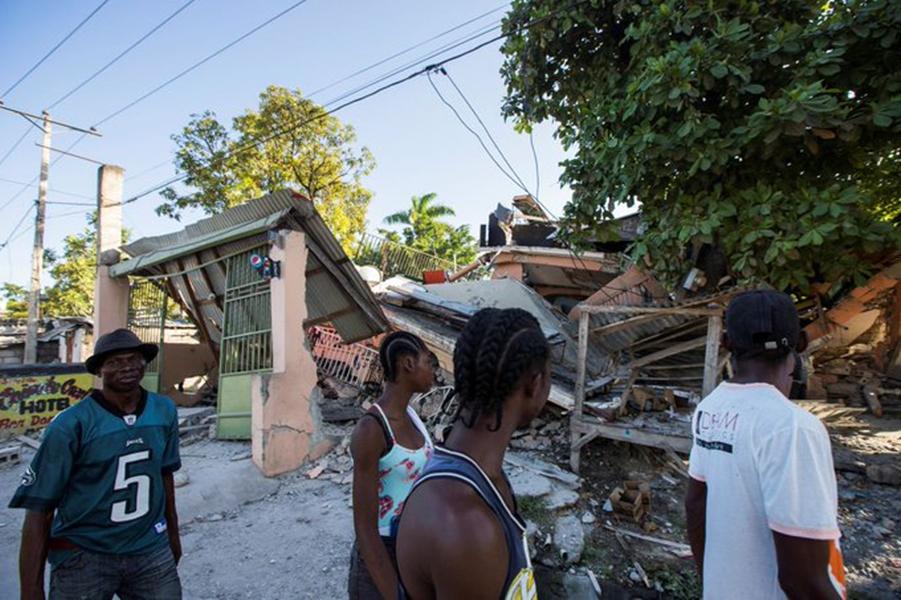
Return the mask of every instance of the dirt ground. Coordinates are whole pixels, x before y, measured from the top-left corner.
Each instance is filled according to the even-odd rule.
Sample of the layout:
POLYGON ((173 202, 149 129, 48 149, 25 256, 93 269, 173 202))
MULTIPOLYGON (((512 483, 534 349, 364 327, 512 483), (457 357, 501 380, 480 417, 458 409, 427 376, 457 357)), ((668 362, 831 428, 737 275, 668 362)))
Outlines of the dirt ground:
MULTIPOLYGON (((249 459, 249 444, 206 440, 183 447, 182 456, 188 483, 176 490, 185 552, 180 568, 186 599, 210 600, 316 598, 346 598, 347 564, 353 536, 347 458, 338 452, 327 459, 341 472, 325 473, 314 481, 305 476, 306 469, 274 479, 263 478, 249 459)), ((650 519, 655 529, 650 535, 678 542, 686 542, 683 503, 685 479, 660 451, 624 444, 595 440, 582 452, 583 480, 577 503, 554 514, 539 502, 521 502, 523 515, 540 526, 544 536, 559 513, 591 514, 595 521, 584 525, 586 543, 581 562, 568 568, 553 564, 554 547, 536 543, 539 586, 542 598, 589 598, 592 594, 564 582, 590 568, 605 587, 617 588, 612 598, 698 598, 700 588, 691 559, 679 558, 661 546, 616 535, 603 526, 610 525, 645 534, 639 527, 603 510, 603 505, 610 492, 628 478, 649 482, 652 492, 650 519), (646 586, 636 566, 646 573, 650 586, 646 586)), ((901 422, 857 418, 829 426, 838 463, 844 465, 838 476, 843 549, 848 570, 850 599, 901 598, 901 547, 896 522, 901 516, 901 488, 870 483, 859 464, 895 460, 901 452, 901 422)), ((0 600, 18 598, 17 555, 22 513, 5 507, 17 484, 24 465, 0 465, 0 564, 0 600)), ((565 427, 556 427, 538 454, 563 466, 568 458, 565 427)))
MULTIPOLYGON (((302 598, 315 599, 346 597, 347 566, 353 535, 350 506, 350 486, 324 480, 309 480, 299 472, 268 481, 259 474, 248 458, 249 444, 208 441, 183 447, 183 471, 189 475, 190 483, 177 489, 184 555, 179 568, 186 600, 287 599, 302 598)), ((18 599, 17 557, 22 511, 4 508, 18 483, 23 464, 10 466, 0 465, 0 546, 5 550, 0 557, 0 600, 18 599)))
MULTIPOLYGON (((613 489, 628 479, 647 481, 652 487, 650 519, 656 529, 648 535, 687 543, 683 504, 687 479, 665 463, 665 453, 653 449, 601 440, 589 444, 582 455, 584 481, 578 510, 588 510, 598 517, 587 536, 583 562, 601 579, 629 587, 634 596, 691 599, 700 597, 700 585, 691 559, 678 558, 660 546, 629 538, 620 543, 614 533, 602 527, 606 524, 645 534, 638 526, 595 507, 602 505, 613 489), (637 561, 660 596, 644 594, 648 589, 643 582, 634 582, 637 561)), ((897 462, 901 453, 901 420, 860 416, 828 424, 837 466, 842 465, 837 477, 839 492, 841 543, 846 565, 849 599, 901 598, 901 542, 897 523, 901 516, 901 487, 873 483, 866 476, 862 464, 897 462)), ((568 458, 568 448, 558 440, 548 454, 562 465, 568 458)))

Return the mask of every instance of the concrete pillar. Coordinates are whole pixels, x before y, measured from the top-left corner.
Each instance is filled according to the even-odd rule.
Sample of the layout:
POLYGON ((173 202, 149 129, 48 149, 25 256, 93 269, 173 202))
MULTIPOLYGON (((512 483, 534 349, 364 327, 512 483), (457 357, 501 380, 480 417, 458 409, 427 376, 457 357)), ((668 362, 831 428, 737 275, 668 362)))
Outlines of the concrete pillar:
POLYGON ((127 326, 128 298, 128 281, 126 277, 114 278, 109 275, 109 268, 120 260, 118 250, 122 243, 122 209, 124 168, 112 165, 103 165, 98 170, 98 200, 97 245, 98 266, 96 274, 94 296, 93 333, 95 341, 102 334, 127 326))
POLYGON ((318 403, 317 370, 303 330, 303 324, 307 314, 305 273, 308 253, 303 232, 286 230, 279 233, 279 240, 270 249, 270 258, 281 262, 281 277, 270 281, 273 364, 272 373, 254 375, 251 386, 252 427, 252 454, 254 462, 267 477, 298 469, 305 461, 317 458, 329 450, 333 443, 322 435, 318 403))

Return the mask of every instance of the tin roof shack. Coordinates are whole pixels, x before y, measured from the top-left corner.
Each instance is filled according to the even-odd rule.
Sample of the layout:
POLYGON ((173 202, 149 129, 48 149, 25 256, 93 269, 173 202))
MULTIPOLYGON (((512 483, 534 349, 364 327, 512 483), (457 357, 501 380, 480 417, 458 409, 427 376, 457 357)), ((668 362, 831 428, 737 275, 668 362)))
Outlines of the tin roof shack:
POLYGON ((141 278, 175 300, 194 320, 203 339, 220 364, 217 406, 219 438, 252 438, 254 462, 269 476, 295 469, 306 459, 320 454, 328 447, 319 427, 317 372, 305 333, 315 325, 330 324, 346 343, 367 339, 385 330, 388 323, 373 295, 310 201, 288 190, 277 192, 195 223, 175 233, 138 240, 122 248, 131 258, 109 268, 113 277, 141 278))
MULTIPOLYGON (((63 317, 52 319, 44 319, 38 338, 38 364, 61 363, 81 363, 90 354, 92 345, 92 326, 91 319, 84 317, 63 317)), ((20 320, 7 320, 0 323, 0 365, 19 365, 23 363, 24 355, 24 344, 26 329, 25 322, 20 320)))

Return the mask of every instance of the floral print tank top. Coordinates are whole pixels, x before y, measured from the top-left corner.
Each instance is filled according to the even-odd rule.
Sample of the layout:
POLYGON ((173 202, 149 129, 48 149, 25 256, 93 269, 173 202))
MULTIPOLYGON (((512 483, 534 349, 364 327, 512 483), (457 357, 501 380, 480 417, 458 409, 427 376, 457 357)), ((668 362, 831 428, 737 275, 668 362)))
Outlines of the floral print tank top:
POLYGON ((406 448, 398 443, 388 420, 380 406, 375 404, 387 432, 392 442, 389 452, 380 458, 378 465, 379 474, 378 493, 379 508, 378 513, 378 527, 380 536, 393 537, 396 531, 396 524, 402 511, 404 503, 410 492, 414 483, 433 452, 433 444, 426 427, 413 409, 408 406, 407 413, 414 426, 420 431, 424 439, 423 447, 415 449, 406 448))

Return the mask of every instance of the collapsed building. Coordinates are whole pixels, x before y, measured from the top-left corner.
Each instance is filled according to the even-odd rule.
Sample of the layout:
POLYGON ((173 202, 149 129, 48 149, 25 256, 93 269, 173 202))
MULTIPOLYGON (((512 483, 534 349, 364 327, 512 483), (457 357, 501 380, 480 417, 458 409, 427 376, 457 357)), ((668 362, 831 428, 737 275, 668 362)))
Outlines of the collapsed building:
MULTIPOLYGON (((393 328, 421 336, 435 357, 443 386, 419 402, 433 426, 448 420, 454 409, 451 391, 454 343, 470 317, 483 307, 524 308, 538 319, 555 355, 549 410, 570 425, 570 466, 578 471, 580 450, 593 439, 603 438, 686 453, 691 446, 690 417, 694 404, 730 372, 729 354, 719 346, 725 306, 742 289, 733 285, 712 248, 691 249, 697 260, 677 291, 665 288, 652 274, 629 261, 626 251, 643 227, 639 213, 613 222, 617 236, 577 255, 556 238, 557 224, 528 195, 514 198, 512 208, 499 205, 482 228, 477 260, 463 267, 368 233, 346 254, 308 200, 290 191, 280 191, 206 219, 171 234, 138 240, 105 257, 98 284, 118 292, 103 294, 95 317, 99 334, 116 326, 129 326, 147 341, 161 342, 174 321, 166 304, 174 302, 193 325, 201 342, 206 395, 215 403, 215 432, 219 438, 252 440, 253 459, 266 475, 280 474, 324 453, 332 442, 322 432, 322 421, 345 422, 359 417, 367 400, 377 396, 381 378, 376 349, 380 335, 393 328)), ((808 397, 883 414, 896 411, 901 381, 901 261, 888 256, 884 269, 866 285, 829 300, 818 297, 799 299, 799 308, 813 344, 805 355, 806 379, 797 389, 808 397)), ((159 390, 165 380, 192 375, 189 358, 164 344, 161 356, 148 367, 146 386, 159 390)))

